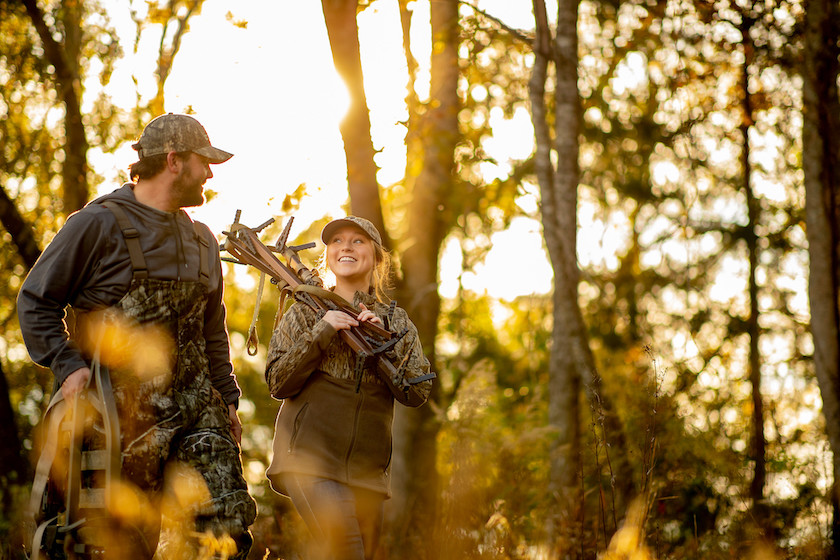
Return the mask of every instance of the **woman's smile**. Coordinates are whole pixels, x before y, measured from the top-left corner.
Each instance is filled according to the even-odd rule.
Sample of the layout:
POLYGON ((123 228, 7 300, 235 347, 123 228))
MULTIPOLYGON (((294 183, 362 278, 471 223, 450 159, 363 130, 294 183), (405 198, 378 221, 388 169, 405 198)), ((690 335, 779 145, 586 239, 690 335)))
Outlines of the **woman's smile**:
POLYGON ((359 228, 354 225, 347 225, 336 230, 329 240, 327 246, 327 262, 330 269, 336 278, 336 287, 340 292, 345 287, 366 292, 370 286, 370 281, 375 262, 374 242, 359 228))

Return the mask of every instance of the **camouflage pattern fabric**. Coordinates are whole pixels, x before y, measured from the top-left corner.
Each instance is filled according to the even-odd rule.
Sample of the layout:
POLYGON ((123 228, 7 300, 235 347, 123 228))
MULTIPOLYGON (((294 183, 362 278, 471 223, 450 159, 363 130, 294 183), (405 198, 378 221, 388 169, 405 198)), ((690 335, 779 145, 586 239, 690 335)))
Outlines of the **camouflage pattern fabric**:
MULTIPOLYGON (((274 331, 267 358, 266 378, 271 394, 275 396, 297 371, 318 369, 337 379, 357 381, 355 371, 356 353, 336 335, 325 349, 319 348, 315 342, 321 337, 320 329, 331 328, 326 322, 321 322, 317 313, 303 303, 295 303, 283 316, 279 326, 274 331)), ((410 378, 423 376, 430 372, 430 364, 423 352, 417 331, 404 309, 397 306, 389 328, 394 332, 409 331, 396 345, 394 353, 401 359, 407 355, 406 376, 410 378)), ((379 301, 372 295, 356 292, 353 304, 357 307, 362 303, 383 321, 388 314, 389 306, 379 301)), ((365 368, 360 381, 385 386, 387 385, 372 368, 365 368)), ((418 384, 418 390, 425 400, 431 391, 432 381, 428 380, 418 384)))
MULTIPOLYGON (((133 282, 131 288, 118 304, 94 319, 86 318, 89 339, 105 340, 104 364, 110 368, 121 428, 122 472, 123 480, 133 485, 138 500, 164 512, 180 528, 172 533, 183 541, 168 544, 171 557, 246 558, 252 541, 248 528, 256 518, 256 506, 248 491, 243 475, 238 446, 231 434, 228 406, 210 382, 204 335, 205 288, 199 283, 146 279, 133 282), (220 549, 218 543, 232 540, 236 545, 220 549), (201 544, 208 536, 217 540, 211 545, 201 544), (216 551, 216 556, 206 554, 208 546, 216 551), (118 325, 118 334, 108 330, 118 325)), ((148 537, 157 541, 158 515, 139 521, 148 537)))
MULTIPOLYGON (((393 449, 391 433, 395 399, 387 383, 373 369, 374 365, 359 361, 355 352, 318 313, 300 301, 289 308, 274 331, 269 348, 265 375, 272 397, 284 400, 276 420, 272 461, 266 473, 274 490, 288 496, 284 474, 293 473, 330 479, 355 488, 363 488, 385 496, 390 496, 390 467, 393 449)), ((429 374, 430 365, 423 353, 416 329, 403 309, 396 307, 389 328, 398 332, 408 330, 392 349, 396 363, 405 362, 405 377, 416 378, 429 374)), ((376 300, 374 295, 356 292, 353 303, 358 307, 362 303, 385 323, 390 307, 376 300)), ((432 385, 431 378, 415 384, 412 388, 421 399, 427 399, 432 385)))
POLYGON ((131 145, 137 151, 140 159, 173 151, 178 152, 190 151, 207 158, 210 163, 219 164, 230 158, 233 154, 212 146, 206 131, 196 119, 188 115, 170 113, 155 118, 145 127, 137 143, 131 145))

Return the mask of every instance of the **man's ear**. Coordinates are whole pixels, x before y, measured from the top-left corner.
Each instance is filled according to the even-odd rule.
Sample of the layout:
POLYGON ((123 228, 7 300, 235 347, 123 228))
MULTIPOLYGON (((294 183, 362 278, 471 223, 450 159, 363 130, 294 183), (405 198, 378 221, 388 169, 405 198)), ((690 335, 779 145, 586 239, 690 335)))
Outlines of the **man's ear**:
POLYGON ((171 151, 167 153, 166 160, 166 165, 168 170, 173 173, 178 173, 183 163, 182 159, 178 155, 176 151, 171 151))

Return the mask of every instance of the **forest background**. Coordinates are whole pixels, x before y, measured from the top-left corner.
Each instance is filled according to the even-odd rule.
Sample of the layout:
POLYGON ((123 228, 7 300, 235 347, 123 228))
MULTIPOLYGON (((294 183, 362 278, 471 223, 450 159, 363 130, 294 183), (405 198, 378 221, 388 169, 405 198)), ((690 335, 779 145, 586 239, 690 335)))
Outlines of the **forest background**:
MULTIPOLYGON (((0 0, 0 398, 0 558, 22 557, 23 517, 36 454, 35 431, 52 389, 52 374, 29 362, 16 321, 15 296, 26 273, 70 212, 119 185, 134 157, 129 145, 150 118, 167 111, 197 113, 215 144, 238 155, 214 171, 206 206, 190 212, 221 236, 239 207, 248 226, 278 218, 264 236, 272 240, 292 215, 297 242, 313 241, 328 217, 349 211, 375 221, 398 262, 393 295, 415 320, 439 378, 429 404, 417 410, 398 409, 393 464, 394 489, 380 558, 832 558, 837 545, 840 430, 840 281, 839 4, 831 1, 629 0, 588 1, 324 0, 319 4, 202 1, 0 0)), ((277 309, 276 291, 263 298, 257 312, 258 353, 250 357, 246 347, 256 299, 257 275, 225 263, 228 321, 235 367, 242 389, 243 464, 259 508, 252 558, 299 558, 304 528, 287 500, 272 493, 264 479, 277 403, 268 397, 263 376, 265 349, 277 309)))

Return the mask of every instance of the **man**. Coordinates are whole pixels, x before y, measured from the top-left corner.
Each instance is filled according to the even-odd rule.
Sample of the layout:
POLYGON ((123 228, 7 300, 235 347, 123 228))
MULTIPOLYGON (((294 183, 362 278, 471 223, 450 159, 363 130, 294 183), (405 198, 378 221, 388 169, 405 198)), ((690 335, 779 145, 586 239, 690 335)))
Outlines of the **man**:
POLYGON ((176 537, 190 536, 178 545, 178 558, 206 553, 208 537, 237 545, 231 556, 246 558, 252 539, 248 530, 257 513, 243 477, 238 445, 242 428, 236 412, 240 393, 230 360, 218 242, 207 227, 191 220, 182 208, 204 204, 203 185, 213 174, 209 166, 227 161, 233 155, 212 146, 204 128, 191 116, 167 113, 149 122, 134 147, 140 159, 129 167, 131 182, 72 214, 31 270, 19 293, 18 312, 25 342, 34 362, 52 369, 63 399, 71 403, 90 382, 92 359, 96 355, 109 370, 119 418, 123 482, 133 490, 132 499, 120 499, 122 510, 110 516, 115 520, 97 537, 109 541, 102 545, 107 558, 151 558, 158 544, 162 507, 189 524, 176 532, 176 537), (197 493, 184 490, 198 486, 197 493))

